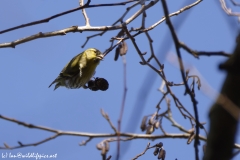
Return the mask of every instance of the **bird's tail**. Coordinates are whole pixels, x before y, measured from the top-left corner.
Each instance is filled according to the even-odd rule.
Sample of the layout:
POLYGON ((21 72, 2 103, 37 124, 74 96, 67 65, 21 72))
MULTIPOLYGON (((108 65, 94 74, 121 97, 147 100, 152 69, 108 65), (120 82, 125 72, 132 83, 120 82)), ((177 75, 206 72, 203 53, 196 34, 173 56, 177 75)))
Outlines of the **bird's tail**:
POLYGON ((55 86, 54 90, 58 89, 57 88, 61 86, 61 83, 59 81, 55 86))
POLYGON ((49 88, 55 83, 56 83, 56 79, 49 85, 48 89, 49 88))
POLYGON ((49 86, 48 88, 50 88, 55 82, 56 84, 54 88, 55 91, 58 87, 62 86, 61 85, 61 78, 59 77, 57 77, 49 86))

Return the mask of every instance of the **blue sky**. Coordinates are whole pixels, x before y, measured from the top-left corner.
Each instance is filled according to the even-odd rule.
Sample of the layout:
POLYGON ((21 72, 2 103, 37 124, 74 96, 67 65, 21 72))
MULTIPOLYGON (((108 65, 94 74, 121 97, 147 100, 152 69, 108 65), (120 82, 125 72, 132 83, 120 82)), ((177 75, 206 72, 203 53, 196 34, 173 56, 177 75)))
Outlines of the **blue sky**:
MULTIPOLYGON (((98 67, 95 76, 107 79, 110 85, 108 90, 104 92, 100 91, 94 92, 82 89, 72 90, 64 88, 60 88, 55 91, 48 87, 68 61, 73 57, 85 49, 93 47, 103 51, 110 46, 109 39, 116 35, 119 31, 110 31, 102 36, 91 39, 84 48, 81 48, 87 37, 97 32, 70 33, 66 35, 39 39, 19 45, 14 48, 0 48, 0 72, 2 73, 0 87, 0 114, 20 120, 25 122, 61 130, 98 133, 113 133, 112 129, 100 113, 101 108, 108 113, 115 127, 119 116, 123 92, 123 64, 121 59, 114 61, 114 51, 110 52, 98 67)), ((204 1, 191 9, 171 19, 181 25, 175 25, 179 39, 193 49, 204 51, 223 51, 231 53, 235 45, 235 38, 238 32, 238 23, 235 18, 226 16, 220 7, 219 1, 204 1)), ((140 58, 132 44, 128 39, 128 52, 126 56, 127 64, 127 86, 128 90, 122 124, 122 131, 129 132, 142 133, 140 129, 140 121, 135 119, 155 112, 155 107, 161 97, 161 93, 157 90, 161 83, 161 79, 155 75, 148 67, 139 64, 140 58), (143 85, 151 86, 150 92, 145 95, 147 103, 141 104, 138 95, 143 85), (137 106, 142 112, 132 113, 137 106), (146 83, 145 78, 150 75, 149 80, 152 84, 146 83)), ((75 8, 79 5, 77 0, 61 1, 49 1, 45 0, 31 1, 6 1, 0 1, 0 30, 44 18, 69 9, 75 8)), ((56 139, 35 147, 29 147, 13 150, 1 150, 0 155, 6 153, 29 153, 58 154, 57 159, 61 160, 70 159, 101 159, 100 154, 95 145, 104 139, 100 138, 91 140, 86 146, 82 147, 78 145, 86 137, 61 136, 56 139)), ((144 150, 149 141, 152 145, 162 141, 167 152, 167 159, 194 159, 193 143, 187 146, 186 139, 159 139, 154 141, 146 140, 132 140, 127 146, 123 143, 124 148, 128 146, 127 150, 121 154, 121 159, 131 159, 144 150)), ((84 26, 85 22, 80 10, 45 23, 28 27, 0 35, 0 43, 8 42, 40 32, 48 32, 62 29, 75 25, 84 26)), ((149 32, 153 40, 154 52, 159 55, 161 61, 165 66, 165 71, 168 81, 182 82, 179 70, 166 60, 166 55, 175 55, 175 50, 168 27, 164 22, 149 32)), ((23 127, 0 119, 0 145, 2 146, 4 142, 11 146, 17 145, 17 141, 24 143, 31 143, 39 141, 52 135, 52 133, 23 127)), ((223 57, 202 57, 196 59, 181 49, 186 66, 195 66, 211 87, 219 91, 226 73, 218 71, 218 64, 227 59, 223 57)), ((90 19, 91 26, 99 26, 110 25, 118 19, 124 12, 126 6, 115 6, 113 7, 103 7, 87 9, 87 13, 90 19)), ((199 102, 198 106, 200 121, 207 122, 206 126, 208 129, 208 112, 213 101, 201 92, 196 90, 196 97, 199 102)), ((163 14, 161 3, 157 4, 147 11, 147 17, 146 26, 150 26, 161 18, 163 14)), ((192 104, 188 95, 183 97, 184 87, 176 87, 172 89, 187 109, 193 114, 192 104)), ((192 4, 193 0, 177 1, 167 1, 170 12, 178 11, 185 4, 192 4)), ((174 118, 183 126, 190 130, 189 121, 184 119, 171 101, 174 118)), ((135 39, 141 50, 150 53, 148 42, 144 34, 135 39)), ((178 129, 173 128, 169 122, 163 119, 163 128, 170 133, 179 133, 178 129)), ((154 159, 153 150, 149 150, 140 159, 154 159)), ((112 141, 108 155, 116 155, 116 143, 112 141)), ((128 25, 128 27, 138 27, 141 23, 140 17, 128 25)), ((125 17, 129 17, 141 7, 137 6, 125 17)), ((100 3, 110 3, 111 1, 104 0, 100 3)), ((153 134, 162 134, 159 129, 153 134)), ((204 154, 199 146, 201 158, 204 154)), ((92 1, 93 5, 101 2, 92 1)), ((236 142, 240 143, 239 135, 236 142)), ((164 102, 162 108, 166 107, 164 102)), ((205 136, 204 132, 200 133, 205 136)))

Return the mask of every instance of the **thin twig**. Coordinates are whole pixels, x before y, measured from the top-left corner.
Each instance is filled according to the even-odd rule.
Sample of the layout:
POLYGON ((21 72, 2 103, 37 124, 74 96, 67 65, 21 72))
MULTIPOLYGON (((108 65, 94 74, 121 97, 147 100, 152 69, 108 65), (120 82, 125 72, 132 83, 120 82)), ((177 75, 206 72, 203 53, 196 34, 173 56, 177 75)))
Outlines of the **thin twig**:
POLYGON ((199 51, 193 50, 187 46, 187 45, 182 42, 179 42, 180 46, 189 53, 193 55, 194 57, 199 58, 199 56, 222 56, 229 57, 232 55, 227 53, 226 53, 222 51, 215 52, 199 51))
MULTIPOLYGON (((119 134, 121 131, 121 123, 124 110, 125 103, 126 99, 127 91, 127 79, 126 75, 127 77, 126 68, 126 58, 124 54, 122 57, 124 70, 123 77, 124 77, 123 82, 124 82, 123 84, 124 88, 123 95, 122 103, 121 107, 120 114, 118 121, 118 132, 119 134)), ((118 160, 120 156, 120 141, 118 141, 117 146, 117 157, 116 159, 118 160)), ((118 133, 118 139, 120 138, 120 136, 118 133)))
POLYGON ((110 154, 109 157, 105 160, 110 160, 112 156, 110 154))
POLYGON ((143 54, 140 50, 138 46, 135 41, 135 40, 131 34, 129 32, 126 26, 123 26, 123 28, 127 35, 130 39, 132 42, 134 46, 142 61, 141 64, 143 65, 147 65, 157 73, 161 76, 160 70, 159 70, 154 67, 148 62, 144 59, 143 54))
POLYGON ((104 57, 116 47, 125 39, 122 39, 118 41, 115 45, 111 46, 105 51, 104 51, 103 55, 104 53, 104 57))
POLYGON ((225 1, 226 0, 220 0, 220 3, 222 8, 225 12, 227 14, 230 16, 234 16, 239 17, 240 15, 240 13, 236 12, 232 12, 231 9, 227 8, 225 1))
POLYGON ((146 153, 147 150, 149 149, 150 143, 148 143, 147 146, 143 152, 139 154, 135 157, 131 160, 135 160, 146 153))
MULTIPOLYGON (((50 132, 54 132, 55 133, 54 135, 47 138, 38 142, 34 143, 25 144, 21 143, 17 146, 8 147, 10 148, 0 146, 0 149, 13 149, 27 147, 32 146, 36 146, 46 142, 63 135, 74 136, 86 137, 97 138, 116 137, 119 135, 122 137, 126 137, 126 139, 119 139, 122 141, 126 141, 134 139, 152 139, 171 138, 181 138, 188 139, 189 135, 190 134, 177 134, 157 135, 148 135, 144 134, 124 133, 115 134, 103 133, 91 133, 81 132, 67 131, 63 131, 55 129, 48 128, 46 127, 29 124, 15 119, 0 115, 0 119, 3 119, 29 128, 33 128, 50 132)), ((200 138, 201 140, 206 141, 206 138, 202 136, 200 136, 200 138)), ((240 149, 240 144, 236 144, 235 147, 240 149)))
MULTIPOLYGON (((31 36, 30 36, 16 40, 11 42, 3 43, 0 44, 0 48, 4 48, 9 47, 15 48, 15 46, 26 42, 34 40, 40 38, 44 38, 54 36, 62 35, 66 35, 66 33, 73 32, 78 32, 82 33, 84 31, 100 31, 113 30, 122 29, 122 24, 115 26, 104 26, 96 27, 78 26, 74 26, 57 31, 50 32, 46 32, 44 33, 40 32, 31 36)), ((149 4, 142 8, 125 21, 123 24, 128 24, 138 17, 141 13, 155 5, 159 0, 154 0, 156 1, 151 1, 149 4)), ((103 4, 107 6, 111 4, 103 4)))
MULTIPOLYGON (((153 41, 151 37, 148 32, 147 30, 146 32, 144 32, 149 42, 150 52, 151 50, 151 55, 149 59, 146 61, 150 62, 150 61, 153 57, 154 59, 160 67, 162 70, 162 65, 155 55, 154 53, 153 44, 152 46, 153 41)), ((142 15, 142 24, 141 28, 144 29, 145 29, 145 20, 147 15, 145 10, 142 15)))
POLYGON ((117 132, 117 130, 111 121, 107 113, 105 113, 103 109, 101 109, 101 113, 103 117, 107 120, 111 127, 114 131, 116 134, 117 132))
POLYGON ((169 15, 169 12, 165 0, 161 0, 162 4, 165 16, 166 16, 166 22, 170 30, 174 41, 177 54, 179 61, 181 75, 185 85, 186 91, 189 95, 193 104, 196 121, 196 135, 194 144, 195 150, 195 156, 196 160, 199 160, 198 148, 199 142, 199 121, 197 107, 197 102, 195 98, 192 94, 188 85, 186 79, 184 71, 184 66, 182 60, 180 51, 180 47, 178 38, 176 34, 173 26, 168 15, 169 15))
POLYGON ((84 146, 93 139, 91 138, 93 137, 89 137, 88 139, 83 141, 78 145, 83 146, 84 146))
MULTIPOLYGON (((141 2, 137 2, 131 6, 127 8, 126 9, 125 13, 115 22, 111 25, 113 26, 115 25, 119 22, 122 22, 123 20, 123 19, 131 9, 140 3, 141 2)), ((88 36, 86 37, 86 41, 84 43, 81 47, 84 48, 88 41, 92 38, 98 36, 102 36, 103 34, 107 32, 107 30, 105 30, 100 33, 94 34, 90 36, 88 36)))
MULTIPOLYGON (((144 58, 133 37, 129 32, 125 26, 123 28, 127 35, 129 37, 137 51, 137 52, 142 60, 142 64, 146 64, 152 69, 158 73, 163 79, 167 84, 167 82, 163 69, 162 71, 158 70, 154 67, 149 64, 144 58)), ((174 101, 179 110, 183 116, 188 118, 190 121, 192 125, 192 120, 194 120, 194 118, 185 107, 183 107, 181 103, 178 99, 172 92, 169 86, 167 85, 166 86, 168 91, 174 99, 174 101), (187 114, 183 113, 186 112, 187 114)))
MULTIPOLYGON (((187 6, 185 6, 179 10, 170 14, 169 13, 169 17, 176 16, 185 11, 186 11, 191 8, 195 6, 201 2, 203 1, 201 0, 199 0, 187 6)), ((141 30, 140 28, 140 30, 138 29, 134 29, 132 30, 137 31, 139 30, 139 33, 149 31, 153 29, 160 24, 166 20, 166 18, 164 15, 161 19, 149 27, 141 30)))
POLYGON ((24 143, 20 142, 19 145, 10 147, 9 145, 7 148, 5 144, 5 147, 1 147, 0 145, 0 149, 15 149, 27 147, 33 146, 37 146, 44 143, 54 139, 60 136, 62 134, 58 133, 60 134, 54 134, 54 135, 39 141, 34 143, 22 144, 24 143))
MULTIPOLYGON (((90 26, 89 18, 88 17, 85 9, 83 7, 82 9, 82 13, 85 19, 85 24, 87 27, 90 26)), ((83 3, 84 5, 84 0, 80 0, 79 4, 80 2, 80 6, 84 6, 83 3)))
MULTIPOLYGON (((198 75, 199 79, 201 78, 201 82, 202 86, 201 87, 201 91, 209 98, 222 106, 236 121, 238 121, 240 116, 240 110, 237 105, 236 105, 227 97, 221 94, 212 88, 209 84, 204 78, 200 72, 195 67, 190 64, 188 64, 192 70, 198 75), (217 99, 216 101, 216 97, 220 97, 217 99)), ((180 68, 179 67, 177 64, 176 66, 177 58, 173 57, 171 57, 171 60, 168 56, 168 61, 176 67, 180 68)), ((206 134, 207 136, 207 132, 204 126, 202 126, 206 134)), ((185 61, 184 63, 186 63, 185 61)))
MULTIPOLYGON (((149 8, 155 5, 159 0, 154 0, 156 1, 152 1, 147 5, 143 7, 136 12, 129 18, 124 22, 124 24, 128 24, 138 17, 139 15, 149 8)), ((102 36, 108 29, 104 29, 106 30, 103 30, 103 32, 89 36, 88 36, 86 40, 82 46, 83 48, 91 38, 98 36, 102 36)), ((112 25, 113 27, 116 23, 120 21, 122 23, 122 21, 121 17, 119 20, 112 24, 114 25, 112 25)), ((139 3, 137 3, 132 6, 133 7, 139 3)), ((122 28, 122 24, 121 23, 120 26, 120 28, 122 28)), ((124 16, 126 15, 122 16, 122 18, 126 17, 124 16)), ((124 13, 125 14, 128 12, 124 13)))
POLYGON ((136 0, 130 0, 123 2, 118 3, 102 4, 89 5, 91 1, 92 0, 88 0, 86 4, 84 6, 80 6, 76 8, 63 12, 56 14, 47 18, 36 21, 35 21, 28 23, 17 26, 7 29, 0 31, 0 35, 1 34, 11 31, 22 28, 30 26, 39 24, 49 22, 51 20, 64 15, 80 10, 84 8, 91 8, 98 7, 111 6, 126 5, 128 3, 134 2, 136 0))
POLYGON ((240 3, 235 2, 237 1, 231 0, 232 3, 236 6, 240 6, 240 3))
POLYGON ((177 128, 181 131, 186 132, 184 133, 189 133, 190 134, 187 129, 186 129, 182 126, 176 122, 172 116, 172 114, 171 110, 168 110, 168 114, 163 116, 165 117, 165 118, 169 120, 172 124, 172 126, 173 126, 177 128))
MULTIPOLYGON (((159 126, 164 135, 167 135, 167 133, 163 128, 162 123, 162 119, 164 118, 161 117, 159 122, 160 124, 160 126, 159 126)), ((164 113, 164 115, 165 115, 165 114, 164 113)))

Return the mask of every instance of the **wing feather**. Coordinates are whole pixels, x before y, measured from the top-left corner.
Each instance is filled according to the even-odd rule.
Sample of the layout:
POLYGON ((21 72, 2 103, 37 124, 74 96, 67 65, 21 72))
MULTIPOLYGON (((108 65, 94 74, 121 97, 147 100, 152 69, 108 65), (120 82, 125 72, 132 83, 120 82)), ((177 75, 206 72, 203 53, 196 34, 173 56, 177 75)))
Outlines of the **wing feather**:
POLYGON ((67 77, 72 77, 80 73, 80 67, 79 67, 82 62, 79 62, 83 60, 81 59, 84 58, 84 52, 81 53, 77 55, 64 67, 60 73, 60 76, 67 77))

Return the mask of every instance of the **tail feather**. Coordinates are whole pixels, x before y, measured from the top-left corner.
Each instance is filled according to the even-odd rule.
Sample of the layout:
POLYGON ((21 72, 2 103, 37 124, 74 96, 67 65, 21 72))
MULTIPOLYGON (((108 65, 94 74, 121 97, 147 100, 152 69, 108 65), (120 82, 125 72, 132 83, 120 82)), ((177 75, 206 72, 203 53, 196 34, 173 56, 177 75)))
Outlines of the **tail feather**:
POLYGON ((49 88, 55 83, 56 83, 56 79, 49 85, 48 89, 49 88))
POLYGON ((59 82, 60 78, 59 77, 55 79, 49 86, 49 89, 53 84, 57 83, 56 84, 54 88, 54 90, 55 90, 62 85, 60 81, 59 82))
POLYGON ((59 81, 55 86, 54 90, 58 89, 57 88, 61 86, 61 83, 59 81))

